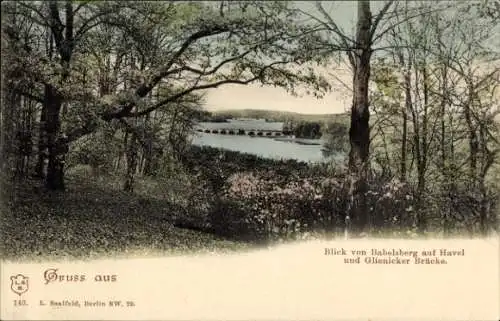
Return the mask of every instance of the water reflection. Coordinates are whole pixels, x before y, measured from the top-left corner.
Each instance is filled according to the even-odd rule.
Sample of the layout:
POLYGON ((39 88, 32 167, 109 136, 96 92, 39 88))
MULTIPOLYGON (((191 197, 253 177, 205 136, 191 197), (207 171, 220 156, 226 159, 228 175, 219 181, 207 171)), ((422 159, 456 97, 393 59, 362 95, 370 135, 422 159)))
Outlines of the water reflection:
MULTIPOLYGON (((193 144, 203 146, 208 146, 253 154, 266 158, 281 159, 294 159, 307 162, 322 162, 327 161, 322 152, 323 145, 303 145, 291 142, 276 141, 272 138, 228 135, 213 134, 197 132, 193 138, 193 144)), ((335 157, 341 157, 339 154, 335 157)), ((322 144, 324 142, 320 140, 322 144)))

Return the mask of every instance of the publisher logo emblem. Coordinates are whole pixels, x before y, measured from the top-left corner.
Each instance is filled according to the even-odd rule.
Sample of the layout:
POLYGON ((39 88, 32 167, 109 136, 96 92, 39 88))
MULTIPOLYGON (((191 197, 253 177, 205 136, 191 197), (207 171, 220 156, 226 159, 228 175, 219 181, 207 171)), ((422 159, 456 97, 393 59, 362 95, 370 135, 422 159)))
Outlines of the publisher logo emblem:
POLYGON ((11 290, 15 293, 19 295, 21 295, 29 290, 29 278, 21 274, 17 274, 10 277, 11 281, 11 290))

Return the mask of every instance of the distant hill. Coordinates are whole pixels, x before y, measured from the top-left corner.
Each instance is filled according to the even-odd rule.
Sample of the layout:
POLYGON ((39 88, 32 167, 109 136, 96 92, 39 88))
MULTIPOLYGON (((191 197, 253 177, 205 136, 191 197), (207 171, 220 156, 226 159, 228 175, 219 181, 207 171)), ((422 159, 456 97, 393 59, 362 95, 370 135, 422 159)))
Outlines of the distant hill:
POLYGON ((271 110, 249 109, 243 109, 241 110, 228 110, 212 111, 211 114, 218 117, 225 118, 249 118, 266 119, 270 121, 284 122, 288 121, 297 122, 304 121, 325 123, 328 122, 346 122, 350 119, 347 113, 339 114, 304 114, 293 112, 271 110))

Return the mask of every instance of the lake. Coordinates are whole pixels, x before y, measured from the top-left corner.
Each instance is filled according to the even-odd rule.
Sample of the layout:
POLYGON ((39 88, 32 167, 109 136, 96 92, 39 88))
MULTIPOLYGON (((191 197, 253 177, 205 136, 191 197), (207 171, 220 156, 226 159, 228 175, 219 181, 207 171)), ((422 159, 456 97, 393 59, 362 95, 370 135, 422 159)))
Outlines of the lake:
MULTIPOLYGON (((326 158, 323 154, 322 150, 324 141, 320 139, 314 141, 320 143, 319 145, 306 145, 288 141, 279 141, 269 137, 264 137, 244 135, 231 135, 208 133, 196 131, 193 140, 193 144, 201 146, 207 146, 252 154, 267 158, 278 159, 294 159, 300 161, 317 163, 318 162, 324 162, 334 159, 341 159, 345 156, 339 154, 326 158)), ((246 131, 282 131, 284 126, 284 122, 270 122, 263 119, 228 119, 228 122, 201 122, 197 124, 196 129, 199 130, 235 130, 242 129, 246 131)))
MULTIPOLYGON (((193 140, 193 144, 203 146, 208 146, 258 155, 262 157, 276 159, 294 159, 307 162, 324 162, 330 159, 325 158, 321 150, 324 146, 320 145, 303 145, 291 142, 276 141, 272 138, 258 137, 251 137, 247 135, 237 136, 239 135, 229 135, 213 134, 196 132, 193 140)), ((341 154, 335 157, 342 157, 341 154)))

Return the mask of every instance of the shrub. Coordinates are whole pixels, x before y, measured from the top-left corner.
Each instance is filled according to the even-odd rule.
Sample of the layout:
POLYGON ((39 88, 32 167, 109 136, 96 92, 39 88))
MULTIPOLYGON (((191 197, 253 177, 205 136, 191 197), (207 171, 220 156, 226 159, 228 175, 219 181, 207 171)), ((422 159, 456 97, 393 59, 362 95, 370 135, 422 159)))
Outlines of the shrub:
POLYGON ((415 212, 416 208, 413 189, 408 184, 397 179, 383 180, 376 178, 371 181, 367 194, 371 221, 372 226, 377 230, 387 229, 399 231, 407 229, 413 225, 415 212))
POLYGON ((339 181, 335 179, 306 178, 295 176, 281 176, 275 171, 268 171, 264 172, 246 172, 234 174, 228 179, 223 200, 239 210, 233 212, 238 216, 228 216, 224 218, 226 223, 239 225, 246 224, 246 233, 269 240, 290 239, 301 238, 309 232, 321 229, 326 230, 339 225, 342 214, 341 197, 342 190, 339 181))

